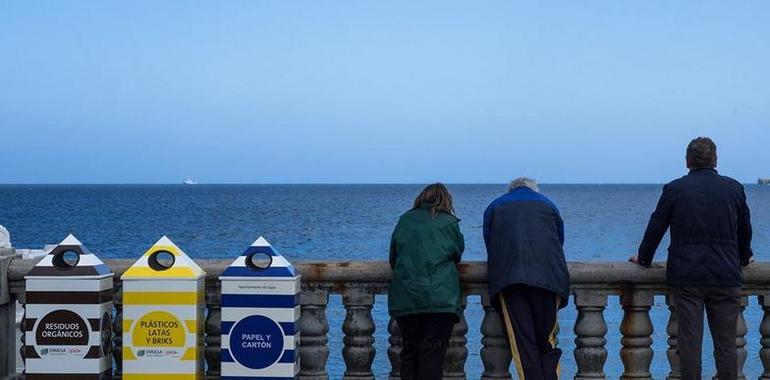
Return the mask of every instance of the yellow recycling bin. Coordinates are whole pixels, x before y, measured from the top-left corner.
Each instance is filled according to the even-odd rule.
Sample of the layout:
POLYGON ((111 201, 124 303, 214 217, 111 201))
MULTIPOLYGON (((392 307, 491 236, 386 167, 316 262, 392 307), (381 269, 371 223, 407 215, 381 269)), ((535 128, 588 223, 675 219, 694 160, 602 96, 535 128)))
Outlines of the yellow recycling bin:
MULTIPOLYGON (((26 276, 26 312, 24 320, 25 340, 24 354, 26 380, 59 378, 78 379, 111 379, 112 367, 112 288, 113 272, 73 236, 69 235, 36 265, 26 276)), ((5 341, 6 346, 14 343, 5 341)))
POLYGON ((123 379, 176 379, 203 379, 203 348, 205 272, 165 235, 122 275, 123 287, 123 379))

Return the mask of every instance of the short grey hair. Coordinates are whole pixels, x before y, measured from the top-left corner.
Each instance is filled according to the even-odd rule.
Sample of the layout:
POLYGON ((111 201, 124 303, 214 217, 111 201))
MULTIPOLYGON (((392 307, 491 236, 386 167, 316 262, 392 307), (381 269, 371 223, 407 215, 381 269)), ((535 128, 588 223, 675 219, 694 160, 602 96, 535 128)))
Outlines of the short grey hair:
POLYGON ((539 188, 537 183, 534 179, 526 177, 520 177, 511 181, 509 186, 509 190, 512 190, 518 187, 526 187, 536 192, 539 192, 539 188))

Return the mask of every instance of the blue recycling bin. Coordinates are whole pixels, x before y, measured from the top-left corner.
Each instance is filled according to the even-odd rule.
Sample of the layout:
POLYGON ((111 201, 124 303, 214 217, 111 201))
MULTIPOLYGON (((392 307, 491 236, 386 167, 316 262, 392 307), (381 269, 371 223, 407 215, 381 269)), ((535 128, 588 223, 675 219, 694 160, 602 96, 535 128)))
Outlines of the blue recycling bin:
POLYGON ((270 245, 263 237, 259 238, 221 274, 221 328, 222 332, 221 349, 221 378, 233 380, 246 378, 261 379, 293 379, 300 369, 298 352, 299 332, 297 328, 300 315, 300 278, 293 266, 270 245))

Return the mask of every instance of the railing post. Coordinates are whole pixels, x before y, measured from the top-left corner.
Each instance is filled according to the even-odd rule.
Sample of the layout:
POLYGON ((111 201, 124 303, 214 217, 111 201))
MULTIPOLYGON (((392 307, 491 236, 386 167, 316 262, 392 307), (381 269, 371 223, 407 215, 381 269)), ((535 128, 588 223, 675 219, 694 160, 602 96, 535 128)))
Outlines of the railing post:
POLYGON ((761 348, 759 352, 759 357, 763 367, 763 372, 759 378, 759 380, 770 380, 770 293, 765 293, 758 296, 758 304, 762 307, 763 313, 763 317, 761 321, 759 330, 761 335, 760 344, 761 344, 761 348))
POLYGON ((668 337, 667 343, 670 345, 667 351, 667 356, 669 363, 671 369, 666 379, 669 380, 675 380, 681 378, 679 368, 679 358, 677 353, 678 337, 678 321, 676 317, 676 312, 675 302, 673 294, 667 293, 665 298, 670 314, 666 329, 668 337))
POLYGON ((576 337, 574 355, 578 369, 574 380, 605 379, 604 367, 607 357, 606 343, 607 325, 603 313, 607 305, 608 294, 593 290, 575 290, 574 301, 577 308, 578 314, 574 329, 576 337))
POLYGON ((510 349, 503 330, 498 313, 490 299, 488 294, 485 290, 481 296, 481 300, 484 311, 484 316, 481 325, 481 331, 482 337, 481 342, 483 346, 480 353, 484 369, 481 380, 507 379, 512 379, 509 370, 510 364, 512 359, 510 349))
POLYGON ((375 355, 374 338, 375 326, 371 312, 374 301, 374 295, 364 288, 349 288, 343 291, 343 303, 346 309, 346 316, 344 320, 342 329, 344 334, 344 346, 342 354, 346 365, 344 379, 373 380, 372 364, 375 355))
POLYGON ((301 368, 298 378, 304 380, 328 380, 326 365, 329 356, 328 337, 329 327, 326 315, 326 309, 328 302, 328 292, 324 290, 311 290, 301 292, 301 317, 299 322, 300 328, 300 362, 301 368))
POLYGON ((653 291, 628 288, 623 290, 620 300, 624 313, 620 328, 622 348, 620 354, 624 366, 624 370, 620 380, 651 380, 650 367, 654 352, 651 347, 652 341, 653 326, 649 315, 649 311, 654 301, 653 291))
POLYGON ((204 326, 205 330, 204 343, 205 341, 204 355, 207 366, 206 375, 210 378, 219 378, 221 371, 221 295, 220 290, 221 284, 218 279, 206 280, 205 295, 205 301, 207 313, 204 326))
POLYGON ((4 378, 15 373, 16 369, 16 310, 16 300, 11 296, 10 289, 10 281, 8 269, 11 261, 15 258, 13 249, 2 248, 0 251, 0 342, 8 346, 1 350, 0 359, 0 378, 4 378))
POLYGON ((460 320, 454 325, 445 357, 444 372, 443 376, 445 380, 453 380, 466 379, 465 368, 465 364, 468 356, 467 341, 466 335, 468 331, 468 327, 464 312, 467 304, 467 297, 464 293, 462 296, 462 310, 460 320))
POLYGON ((390 318, 388 326, 389 338, 388 337, 389 347, 387 351, 389 360, 391 364, 391 370, 389 374, 389 380, 401 380, 400 371, 400 356, 402 348, 402 340, 399 327, 395 318, 390 318))

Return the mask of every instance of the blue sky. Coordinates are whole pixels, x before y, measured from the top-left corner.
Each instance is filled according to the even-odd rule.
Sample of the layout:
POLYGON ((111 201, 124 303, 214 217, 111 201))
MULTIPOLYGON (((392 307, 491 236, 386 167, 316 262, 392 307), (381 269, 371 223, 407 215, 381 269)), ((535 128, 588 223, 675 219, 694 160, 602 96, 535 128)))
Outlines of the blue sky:
POLYGON ((62 2, 2 1, 0 5, 0 183, 176 183, 190 175, 204 182, 291 183, 350 182, 503 182, 512 176, 531 175, 544 182, 663 182, 684 172, 684 148, 692 136, 711 135, 719 145, 721 171, 747 182, 770 173, 770 1, 587 1, 511 2, 394 1, 62 2))

